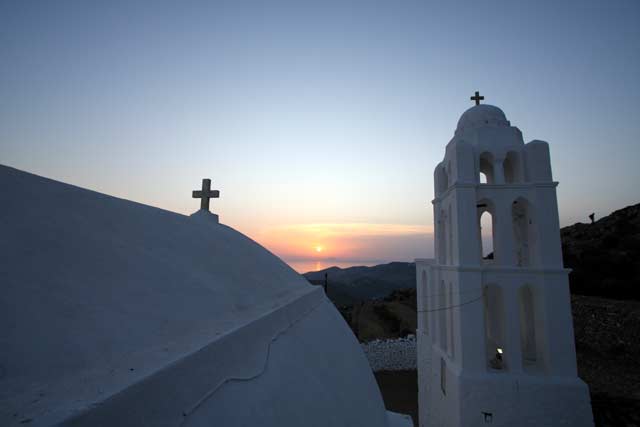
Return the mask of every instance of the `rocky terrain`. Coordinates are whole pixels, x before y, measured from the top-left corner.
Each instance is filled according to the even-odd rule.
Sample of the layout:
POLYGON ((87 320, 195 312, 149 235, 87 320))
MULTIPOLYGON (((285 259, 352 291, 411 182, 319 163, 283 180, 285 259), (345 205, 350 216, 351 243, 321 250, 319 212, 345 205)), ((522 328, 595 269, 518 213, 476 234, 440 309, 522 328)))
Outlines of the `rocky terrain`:
POLYGON ((374 372, 381 371, 392 371, 417 370, 417 344, 415 335, 410 335, 404 338, 388 339, 378 339, 361 344, 363 350, 371 368, 374 372))
POLYGON ((561 229, 562 248, 565 266, 573 270, 570 276, 571 292, 575 294, 601 296, 611 298, 640 300, 640 203, 614 212, 592 224, 577 223, 561 229))
POLYGON ((621 301, 594 297, 574 295, 572 299, 572 307, 579 376, 590 386, 594 415, 599 426, 640 426, 640 301, 621 301))

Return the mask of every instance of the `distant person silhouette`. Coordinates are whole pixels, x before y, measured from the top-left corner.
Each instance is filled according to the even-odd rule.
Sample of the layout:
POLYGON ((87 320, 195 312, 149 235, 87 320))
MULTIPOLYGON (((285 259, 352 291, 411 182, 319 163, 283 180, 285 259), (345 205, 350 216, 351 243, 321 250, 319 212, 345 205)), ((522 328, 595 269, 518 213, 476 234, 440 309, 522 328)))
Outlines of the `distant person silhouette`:
POLYGON ((591 221, 591 224, 595 223, 594 222, 595 217, 595 213, 592 213, 588 216, 591 221))

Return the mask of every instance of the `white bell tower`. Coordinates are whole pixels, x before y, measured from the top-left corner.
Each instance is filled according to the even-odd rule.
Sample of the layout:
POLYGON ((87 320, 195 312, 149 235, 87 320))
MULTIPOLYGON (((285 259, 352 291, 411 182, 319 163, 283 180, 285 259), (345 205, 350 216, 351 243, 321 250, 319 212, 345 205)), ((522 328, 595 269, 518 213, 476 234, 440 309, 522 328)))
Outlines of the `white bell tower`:
POLYGON ((435 168, 434 181, 435 260, 416 260, 418 300, 418 382, 421 426, 577 426, 594 426, 588 388, 577 376, 577 371, 567 269, 563 268, 555 181, 552 176, 548 143, 537 140, 524 144, 521 131, 512 125, 498 107, 478 103, 482 98, 476 91, 476 104, 461 116, 452 140, 447 144, 444 160, 435 168))

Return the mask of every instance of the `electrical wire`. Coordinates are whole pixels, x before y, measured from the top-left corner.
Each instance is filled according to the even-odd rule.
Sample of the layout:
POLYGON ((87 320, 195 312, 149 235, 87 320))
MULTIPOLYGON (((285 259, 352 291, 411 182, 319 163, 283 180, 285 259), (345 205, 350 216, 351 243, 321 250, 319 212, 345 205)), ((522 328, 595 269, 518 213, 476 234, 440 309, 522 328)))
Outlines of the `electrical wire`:
MULTIPOLYGON (((452 293, 454 294, 460 295, 469 294, 477 294, 477 290, 473 290, 469 291, 462 291, 464 292, 456 291, 452 293)), ((449 292, 443 292, 445 293, 440 293, 430 294, 426 296, 428 300, 430 297, 441 296, 445 296, 449 295, 449 292)))
POLYGON ((442 311, 460 307, 476 302, 484 298, 484 293, 478 297, 460 304, 444 307, 440 307, 435 309, 427 310, 417 310, 418 313, 424 313, 442 311))

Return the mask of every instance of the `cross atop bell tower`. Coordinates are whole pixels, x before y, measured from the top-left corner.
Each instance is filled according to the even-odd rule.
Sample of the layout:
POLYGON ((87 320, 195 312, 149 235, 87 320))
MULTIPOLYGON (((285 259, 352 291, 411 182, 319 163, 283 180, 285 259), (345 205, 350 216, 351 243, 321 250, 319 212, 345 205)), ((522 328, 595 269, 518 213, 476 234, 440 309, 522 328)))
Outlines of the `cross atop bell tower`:
POLYGON ((482 97, 479 93, 479 91, 475 91, 475 95, 471 97, 470 96, 470 100, 475 101, 475 105, 480 105, 480 101, 485 99, 483 95, 482 97))

